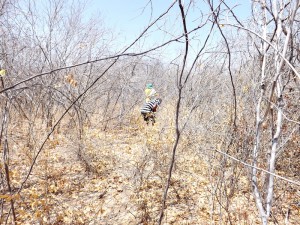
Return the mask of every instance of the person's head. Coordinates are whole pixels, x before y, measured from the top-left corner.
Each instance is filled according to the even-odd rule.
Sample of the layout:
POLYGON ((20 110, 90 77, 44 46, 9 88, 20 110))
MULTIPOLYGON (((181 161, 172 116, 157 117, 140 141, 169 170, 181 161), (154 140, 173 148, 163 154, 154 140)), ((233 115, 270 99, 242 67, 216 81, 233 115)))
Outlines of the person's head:
POLYGON ((152 89, 153 88, 153 84, 151 83, 149 83, 145 86, 149 89, 152 89))

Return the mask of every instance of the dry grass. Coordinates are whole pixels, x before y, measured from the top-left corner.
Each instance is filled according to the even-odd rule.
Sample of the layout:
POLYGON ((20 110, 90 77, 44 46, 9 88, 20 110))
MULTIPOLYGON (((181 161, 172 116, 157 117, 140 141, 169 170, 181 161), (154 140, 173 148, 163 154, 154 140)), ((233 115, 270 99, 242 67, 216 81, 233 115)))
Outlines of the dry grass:
MULTIPOLYGON (((146 126, 140 117, 135 114, 129 115, 123 125, 108 129, 104 131, 97 127, 85 126, 80 141, 73 130, 63 130, 61 134, 56 133, 47 143, 26 185, 21 194, 13 197, 19 224, 155 224, 158 217, 175 135, 175 130, 172 118, 168 113, 173 109, 169 106, 162 108, 158 115, 158 123, 154 126, 146 126)), ((163 223, 168 224, 261 224, 258 216, 252 196, 247 172, 244 168, 229 161, 225 164, 221 164, 222 158, 206 148, 209 137, 201 136, 201 132, 182 136, 178 151, 163 223), (233 167, 235 172, 239 174, 234 186, 229 186, 233 167)), ((11 146, 11 174, 12 185, 14 189, 18 187, 26 174, 31 163, 32 157, 46 132, 42 130, 42 124, 40 120, 32 129, 40 136, 35 136, 36 141, 32 142, 34 146, 29 146, 26 137, 27 127, 19 125, 12 134, 17 142, 11 146)), ((277 215, 276 219, 281 225, 288 209, 290 213, 290 224, 300 220, 299 209, 292 203, 298 193, 294 190, 290 192, 284 191, 276 193, 285 193, 286 204, 279 207, 276 203, 274 210, 282 210, 277 215)), ((2 198, 4 202, 4 213, 8 210, 8 194, 3 193, 2 198)), ((5 220, 3 216, 1 223, 5 220)))

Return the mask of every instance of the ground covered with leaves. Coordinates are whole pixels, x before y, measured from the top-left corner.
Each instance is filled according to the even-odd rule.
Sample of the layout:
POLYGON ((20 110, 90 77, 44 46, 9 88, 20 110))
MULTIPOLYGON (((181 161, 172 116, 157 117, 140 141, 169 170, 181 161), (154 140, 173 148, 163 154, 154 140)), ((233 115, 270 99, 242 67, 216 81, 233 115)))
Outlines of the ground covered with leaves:
MULTIPOLYGON (((47 142, 35 165, 31 175, 20 193, 11 195, 4 190, 1 196, 2 204, 2 214, 1 223, 11 222, 11 217, 6 217, 10 208, 9 201, 13 200, 18 224, 153 224, 157 222, 161 207, 162 198, 166 183, 175 135, 175 130, 172 120, 164 120, 158 116, 158 122, 154 125, 146 126, 140 117, 132 117, 127 124, 104 130, 91 125, 85 127, 79 140, 75 134, 66 129, 59 133, 55 133, 47 142)), ((176 157, 176 161, 169 191, 163 224, 261 224, 251 192, 248 174, 242 165, 236 165, 235 170, 239 175, 234 186, 223 187, 231 178, 221 171, 231 170, 232 163, 219 164, 220 156, 204 147, 205 143, 204 138, 187 135, 182 137, 176 157), (227 193, 219 193, 223 189, 227 193)), ((11 186, 16 190, 21 184, 32 162, 34 153, 29 147, 16 142, 12 149, 16 154, 10 159, 11 173, 11 186)), ((282 217, 277 219, 282 222, 288 209, 290 216, 290 223, 295 224, 300 218, 298 206, 290 204, 279 207, 282 211, 282 217)), ((297 195, 297 191, 291 190, 285 197, 293 200, 297 195)), ((15 134, 16 138, 22 138, 22 128, 15 134)))

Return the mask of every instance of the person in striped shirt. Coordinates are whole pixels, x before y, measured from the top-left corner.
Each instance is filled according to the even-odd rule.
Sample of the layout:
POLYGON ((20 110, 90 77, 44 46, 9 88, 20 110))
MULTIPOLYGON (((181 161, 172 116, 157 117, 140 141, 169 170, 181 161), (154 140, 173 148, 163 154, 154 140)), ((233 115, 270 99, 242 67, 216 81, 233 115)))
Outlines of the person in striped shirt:
POLYGON ((152 120, 152 125, 154 125, 155 121, 155 112, 156 112, 159 105, 160 105, 162 101, 163 100, 159 98, 154 100, 153 100, 144 104, 144 105, 141 109, 141 114, 146 122, 148 126, 150 120, 152 120))

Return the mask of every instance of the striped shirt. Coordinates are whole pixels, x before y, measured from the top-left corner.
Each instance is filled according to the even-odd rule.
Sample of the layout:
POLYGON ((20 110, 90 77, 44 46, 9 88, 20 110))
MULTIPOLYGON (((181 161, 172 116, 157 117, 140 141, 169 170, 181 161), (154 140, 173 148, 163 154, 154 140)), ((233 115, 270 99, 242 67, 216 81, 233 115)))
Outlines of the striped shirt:
POLYGON ((141 109, 141 113, 144 114, 152 112, 155 112, 158 105, 160 105, 161 101, 161 99, 157 99, 153 100, 149 102, 144 104, 144 105, 141 109))

